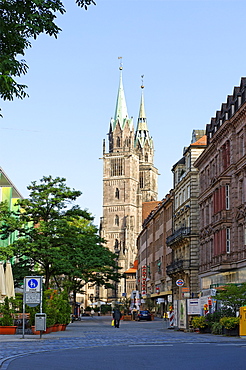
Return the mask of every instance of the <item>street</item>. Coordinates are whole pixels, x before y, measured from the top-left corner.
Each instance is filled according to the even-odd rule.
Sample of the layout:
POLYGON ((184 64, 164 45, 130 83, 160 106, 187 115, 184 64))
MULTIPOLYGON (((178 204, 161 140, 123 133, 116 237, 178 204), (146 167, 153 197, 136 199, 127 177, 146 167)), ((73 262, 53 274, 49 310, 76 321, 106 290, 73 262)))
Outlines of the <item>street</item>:
POLYGON ((149 322, 122 322, 119 329, 110 326, 111 318, 102 316, 93 318, 87 317, 68 326, 67 331, 48 334, 40 340, 38 336, 27 335, 24 340, 19 336, 1 336, 0 340, 2 365, 0 369, 17 370, 66 369, 77 370, 84 369, 97 370, 101 369, 109 370, 113 369, 124 370, 131 368, 137 369, 157 369, 162 368, 170 370, 187 370, 203 369, 218 370, 236 370, 245 369, 246 340, 242 338, 219 336, 209 334, 187 333, 164 328, 163 320, 159 319, 149 322))

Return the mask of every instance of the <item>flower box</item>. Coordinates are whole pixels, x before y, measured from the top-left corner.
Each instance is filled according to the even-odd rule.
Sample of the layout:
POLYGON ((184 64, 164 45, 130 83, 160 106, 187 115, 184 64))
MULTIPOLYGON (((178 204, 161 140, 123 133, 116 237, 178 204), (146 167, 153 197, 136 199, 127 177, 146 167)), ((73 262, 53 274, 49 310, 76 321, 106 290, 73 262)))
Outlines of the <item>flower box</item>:
POLYGON ((12 335, 16 334, 16 332, 17 326, 0 326, 0 335, 12 335))

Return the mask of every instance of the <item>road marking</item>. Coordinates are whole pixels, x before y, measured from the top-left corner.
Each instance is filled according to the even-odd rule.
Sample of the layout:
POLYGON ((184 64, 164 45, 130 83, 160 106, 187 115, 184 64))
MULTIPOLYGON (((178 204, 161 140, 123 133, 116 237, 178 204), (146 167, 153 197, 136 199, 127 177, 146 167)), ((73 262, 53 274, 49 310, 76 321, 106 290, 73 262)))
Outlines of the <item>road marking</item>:
POLYGON ((160 347, 169 346, 173 346, 173 344, 136 344, 134 345, 128 345, 128 347, 160 347))

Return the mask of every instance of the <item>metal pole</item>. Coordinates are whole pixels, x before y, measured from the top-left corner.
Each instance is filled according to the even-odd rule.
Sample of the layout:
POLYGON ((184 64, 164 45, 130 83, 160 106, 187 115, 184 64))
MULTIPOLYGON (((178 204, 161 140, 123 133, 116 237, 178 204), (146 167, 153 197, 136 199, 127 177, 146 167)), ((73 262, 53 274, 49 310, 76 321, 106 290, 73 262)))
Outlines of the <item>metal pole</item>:
MULTIPOLYGON (((42 286, 43 281, 43 277, 41 275, 40 284, 40 313, 42 313, 42 296, 43 284, 42 286)), ((43 332, 41 329, 40 334, 40 339, 42 339, 42 336, 43 332)))
POLYGON ((22 331, 22 339, 24 339, 25 333, 25 325, 24 321, 25 311, 25 299, 26 301, 25 296, 26 287, 25 285, 26 281, 25 283, 25 277, 24 279, 24 283, 23 298, 23 316, 22 331))

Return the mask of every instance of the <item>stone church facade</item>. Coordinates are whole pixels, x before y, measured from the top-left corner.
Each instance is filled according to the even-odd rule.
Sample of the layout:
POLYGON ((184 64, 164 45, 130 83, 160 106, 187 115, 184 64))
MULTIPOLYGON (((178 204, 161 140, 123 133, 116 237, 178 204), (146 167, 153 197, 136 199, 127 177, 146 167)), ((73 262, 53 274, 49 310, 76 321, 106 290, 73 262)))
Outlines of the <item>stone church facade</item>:
MULTIPOLYGON (((157 182, 158 172, 153 163, 154 157, 154 149, 153 140, 149 133, 145 111, 143 90, 144 86, 141 86, 142 91, 139 114, 136 131, 134 129, 133 118, 129 118, 127 108, 122 78, 122 67, 120 67, 120 78, 114 118, 110 121, 107 146, 104 139, 103 150, 103 214, 100 225, 100 234, 107 242, 107 247, 118 256, 118 266, 121 267, 121 272, 124 272, 133 266, 137 256, 137 250, 136 241, 142 226, 142 203, 157 200, 157 182)), ((109 289, 100 291, 100 297, 108 300, 119 299, 127 294, 128 297, 130 292, 127 292, 127 284, 125 279, 121 279, 114 290, 109 289)))

